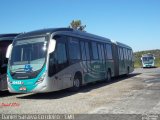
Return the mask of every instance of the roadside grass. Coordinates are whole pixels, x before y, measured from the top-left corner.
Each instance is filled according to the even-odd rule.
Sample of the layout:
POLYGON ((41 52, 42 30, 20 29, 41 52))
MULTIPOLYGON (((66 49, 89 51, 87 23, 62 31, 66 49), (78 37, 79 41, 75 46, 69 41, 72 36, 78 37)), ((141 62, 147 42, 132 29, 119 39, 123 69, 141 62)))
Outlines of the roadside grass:
POLYGON ((134 66, 135 68, 139 68, 143 66, 142 65, 141 60, 135 60, 134 62, 134 66))
POLYGON ((160 58, 156 58, 155 62, 156 66, 156 67, 160 67, 160 58))

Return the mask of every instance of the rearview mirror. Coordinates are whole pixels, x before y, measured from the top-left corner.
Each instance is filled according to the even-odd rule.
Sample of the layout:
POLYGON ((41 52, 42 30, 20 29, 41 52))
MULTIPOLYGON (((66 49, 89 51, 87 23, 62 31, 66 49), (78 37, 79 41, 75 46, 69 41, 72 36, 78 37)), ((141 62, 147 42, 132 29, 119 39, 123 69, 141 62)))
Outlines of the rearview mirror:
POLYGON ((56 40, 52 39, 51 39, 49 43, 49 45, 48 52, 51 53, 55 50, 56 42, 56 40))
POLYGON ((12 44, 10 44, 7 49, 6 56, 6 58, 9 58, 12 50, 12 46, 13 48, 12 44))

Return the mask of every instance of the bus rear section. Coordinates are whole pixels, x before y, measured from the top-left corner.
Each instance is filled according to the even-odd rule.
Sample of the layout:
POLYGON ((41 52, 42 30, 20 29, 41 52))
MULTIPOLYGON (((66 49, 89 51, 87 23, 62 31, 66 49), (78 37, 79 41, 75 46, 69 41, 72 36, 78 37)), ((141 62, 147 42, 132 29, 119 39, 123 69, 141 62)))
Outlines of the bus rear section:
POLYGON ((7 90, 7 84, 6 75, 7 69, 8 59, 6 57, 6 52, 8 47, 12 42, 12 40, 19 34, 0 34, 0 91, 7 90))
POLYGON ((114 62, 114 66, 115 76, 124 75, 126 75, 134 71, 134 67, 133 54, 132 48, 129 46, 119 42, 114 42, 112 46, 113 46, 113 52, 114 62))
POLYGON ((142 63, 142 67, 145 68, 154 68, 155 66, 155 58, 153 54, 147 53, 149 54, 146 54, 142 55, 141 59, 142 63))

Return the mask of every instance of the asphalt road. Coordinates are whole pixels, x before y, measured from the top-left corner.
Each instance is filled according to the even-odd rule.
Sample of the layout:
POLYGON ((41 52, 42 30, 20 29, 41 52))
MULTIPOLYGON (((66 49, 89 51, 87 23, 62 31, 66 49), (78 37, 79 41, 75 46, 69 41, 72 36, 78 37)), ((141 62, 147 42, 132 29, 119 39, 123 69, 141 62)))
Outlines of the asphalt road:
POLYGON ((33 113, 40 114, 64 114, 62 113, 69 114, 84 114, 88 113, 93 114, 149 114, 155 113, 160 114, 160 68, 144 69, 135 69, 135 71, 127 77, 122 77, 114 78, 112 83, 99 82, 94 84, 90 84, 82 87, 80 91, 76 93, 65 90, 60 91, 56 92, 39 94, 11 94, 6 91, 0 92, 0 113, 17 114, 35 114, 33 113))

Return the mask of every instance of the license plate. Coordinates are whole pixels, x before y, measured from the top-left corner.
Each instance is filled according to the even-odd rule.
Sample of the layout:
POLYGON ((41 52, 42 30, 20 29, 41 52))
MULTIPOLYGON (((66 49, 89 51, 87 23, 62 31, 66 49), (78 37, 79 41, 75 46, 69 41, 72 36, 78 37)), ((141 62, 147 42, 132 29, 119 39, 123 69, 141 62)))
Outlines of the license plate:
POLYGON ((26 87, 20 87, 19 90, 22 91, 26 91, 27 90, 26 87))

